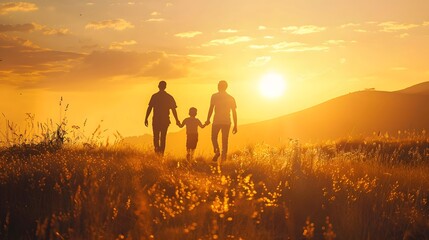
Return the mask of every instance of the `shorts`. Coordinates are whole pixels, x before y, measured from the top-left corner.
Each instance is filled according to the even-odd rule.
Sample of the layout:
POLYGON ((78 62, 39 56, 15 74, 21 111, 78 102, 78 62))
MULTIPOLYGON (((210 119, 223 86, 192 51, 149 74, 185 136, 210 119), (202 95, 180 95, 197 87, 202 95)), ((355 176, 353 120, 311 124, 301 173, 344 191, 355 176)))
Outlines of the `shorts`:
POLYGON ((198 134, 187 134, 186 148, 188 149, 192 149, 192 150, 196 149, 197 144, 198 140, 198 134))

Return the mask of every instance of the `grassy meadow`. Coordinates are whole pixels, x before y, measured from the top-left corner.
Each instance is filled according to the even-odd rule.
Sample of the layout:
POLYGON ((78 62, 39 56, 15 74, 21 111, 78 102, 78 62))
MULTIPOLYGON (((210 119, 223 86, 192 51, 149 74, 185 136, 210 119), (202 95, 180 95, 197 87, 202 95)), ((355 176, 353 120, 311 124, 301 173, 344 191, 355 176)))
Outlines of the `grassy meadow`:
POLYGON ((67 107, 62 111, 60 125, 52 122, 34 124, 34 115, 28 114, 28 121, 23 131, 17 125, 7 121, 6 132, 1 132, 0 163, 0 239, 361 239, 429 239, 429 139, 424 132, 417 134, 404 132, 396 137, 377 135, 365 140, 353 139, 309 145, 294 140, 283 146, 253 145, 231 153, 227 161, 214 163, 209 156, 197 156, 191 161, 187 161, 185 156, 167 155, 163 157, 154 154, 152 149, 138 149, 122 144, 120 133, 113 134, 115 138, 113 145, 103 135, 105 131, 100 126, 89 132, 75 124, 69 128, 66 115, 67 107))
POLYGON ((262 144, 248 147, 236 152, 231 153, 228 160, 219 164, 211 162, 211 156, 197 156, 191 163, 183 156, 171 156, 159 157, 150 150, 138 149, 119 145, 62 143, 65 132, 59 131, 60 125, 56 131, 45 131, 44 140, 37 143, 23 142, 2 148, 0 152, 0 239, 7 239, 429 239, 429 140, 423 136, 395 139, 384 136, 370 140, 348 140, 309 146, 292 140, 288 145, 275 147, 262 144))

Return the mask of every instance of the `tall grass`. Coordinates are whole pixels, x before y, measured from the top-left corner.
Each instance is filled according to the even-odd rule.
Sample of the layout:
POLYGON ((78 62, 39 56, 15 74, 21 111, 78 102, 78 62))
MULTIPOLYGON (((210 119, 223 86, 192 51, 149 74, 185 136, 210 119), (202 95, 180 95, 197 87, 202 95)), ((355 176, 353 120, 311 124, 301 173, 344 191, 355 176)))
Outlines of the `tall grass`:
POLYGON ((121 136, 117 131, 114 135, 115 140, 112 145, 103 135, 106 131, 99 126, 93 131, 85 131, 86 120, 82 128, 76 125, 68 126, 67 114, 68 104, 64 108, 60 99, 60 122, 35 123, 33 114, 27 114, 27 121, 23 131, 17 125, 5 120, 6 131, 0 131, 2 139, 0 150, 0 239, 429 239, 429 140, 424 132, 418 134, 404 132, 394 138, 384 135, 362 140, 353 139, 316 145, 304 145, 294 140, 283 146, 254 145, 233 153, 226 162, 212 163, 209 156, 199 156, 191 163, 181 156, 159 157, 148 150, 131 148, 120 144, 121 136))
POLYGON ((6 147, 0 153, 0 239, 233 239, 429 239, 429 159, 428 140, 419 138, 405 141, 400 140, 348 141, 336 143, 307 146, 294 142, 282 147, 259 145, 248 147, 231 155, 229 160, 220 164, 212 163, 209 156, 198 156, 194 162, 187 162, 184 157, 168 156, 161 158, 149 151, 117 146, 101 146, 90 148, 65 144, 61 149, 34 154, 16 154, 6 147))

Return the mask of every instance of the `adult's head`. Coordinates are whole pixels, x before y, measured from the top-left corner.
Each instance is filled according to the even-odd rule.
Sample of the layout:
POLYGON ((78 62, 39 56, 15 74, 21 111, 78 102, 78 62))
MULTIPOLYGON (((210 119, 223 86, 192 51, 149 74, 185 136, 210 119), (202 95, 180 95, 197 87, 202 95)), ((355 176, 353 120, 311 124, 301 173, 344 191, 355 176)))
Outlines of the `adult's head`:
POLYGON ((221 80, 220 82, 219 80, 218 86, 218 90, 221 92, 225 92, 228 86, 228 84, 225 80, 221 80))
POLYGON ((159 90, 164 91, 166 89, 167 83, 164 81, 160 81, 158 85, 159 90))

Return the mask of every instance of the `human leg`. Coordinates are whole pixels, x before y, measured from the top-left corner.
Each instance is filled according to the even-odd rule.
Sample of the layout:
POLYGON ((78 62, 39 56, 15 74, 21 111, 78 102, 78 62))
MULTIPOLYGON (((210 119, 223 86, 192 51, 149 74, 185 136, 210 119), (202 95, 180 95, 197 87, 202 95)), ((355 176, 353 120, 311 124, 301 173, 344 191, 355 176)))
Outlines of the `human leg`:
POLYGON ((160 149, 160 130, 159 126, 155 125, 152 126, 153 130, 153 139, 154 149, 155 153, 159 153, 160 149))
POLYGON ((160 139, 159 152, 162 156, 164 154, 166 145, 166 138, 168 127, 168 125, 164 125, 166 126, 161 126, 160 131, 160 139))
POLYGON ((217 159, 220 155, 220 153, 218 141, 218 136, 219 132, 221 129, 221 125, 214 124, 213 126, 212 124, 212 130, 211 137, 212 143, 214 150, 215 156, 214 154, 213 161, 217 161, 217 159))
POLYGON ((228 143, 230 127, 231 125, 227 124, 229 125, 222 125, 221 129, 222 133, 222 154, 221 156, 222 160, 226 160, 228 149, 228 143))

